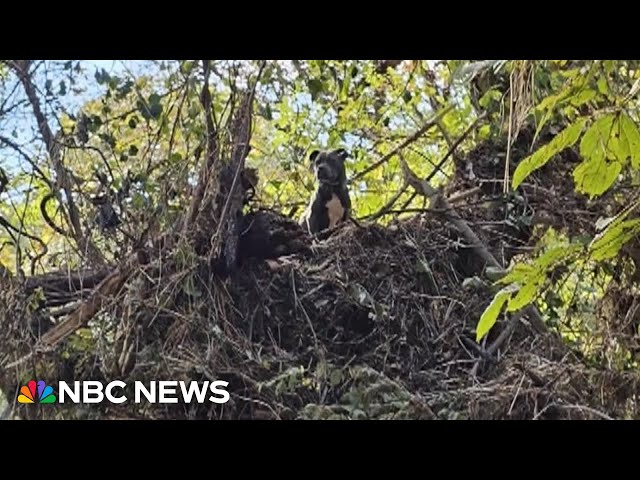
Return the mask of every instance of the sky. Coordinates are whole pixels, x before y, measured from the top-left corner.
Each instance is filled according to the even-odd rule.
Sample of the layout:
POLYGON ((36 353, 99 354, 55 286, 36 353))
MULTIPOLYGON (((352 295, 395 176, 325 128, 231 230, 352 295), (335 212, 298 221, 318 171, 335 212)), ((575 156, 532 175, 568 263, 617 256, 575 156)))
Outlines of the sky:
MULTIPOLYGON (((74 113, 87 102, 98 98, 106 91, 106 87, 99 85, 94 78, 95 72, 103 69, 109 74, 123 75, 128 71, 137 74, 142 73, 150 62, 144 61, 100 60, 80 60, 82 66, 85 70, 84 75, 76 77, 76 86, 86 90, 81 94, 69 94, 63 97, 59 97, 60 102, 67 111, 74 113)), ((12 114, 6 115, 0 119, 0 135, 9 139, 20 145, 25 152, 32 154, 36 153, 34 149, 35 144, 41 146, 41 142, 33 142, 33 133, 36 127, 31 108, 27 106, 12 114)), ((0 144, 0 166, 11 175, 25 170, 30 172, 30 168, 16 152, 0 144)), ((63 76, 49 73, 54 91, 63 76)), ((36 83, 41 89, 45 81, 44 77, 36 78, 36 83)), ((16 94, 23 98, 23 91, 19 88, 16 94)), ((41 75, 44 75, 44 70, 40 68, 41 75)), ((52 129, 56 131, 55 127, 52 123, 52 129)))
MULTIPOLYGON (((68 94, 58 98, 65 110, 71 113, 76 113, 84 104, 99 97, 105 93, 107 86, 100 85, 95 80, 95 73, 103 69, 111 75, 125 76, 129 75, 138 76, 145 73, 157 73, 157 63, 153 63, 147 60, 80 60, 84 73, 75 77, 76 82, 75 86, 85 90, 80 94, 68 94)), ((35 132, 36 126, 30 105, 25 105, 20 112, 14 115, 10 114, 0 118, 0 135, 18 143, 24 151, 31 155, 41 154, 42 141, 34 141, 34 135, 41 137, 35 132)), ((31 172, 31 167, 16 152, 9 148, 3 147, 0 141, 0 166, 11 176, 22 171, 31 172)), ((47 79, 51 81, 53 90, 56 91, 60 81, 64 79, 67 73, 63 71, 56 73, 50 69, 40 68, 39 73, 40 77, 36 79, 36 83, 41 89, 47 79), (46 71, 48 78, 44 77, 46 71)), ((312 103, 311 96, 307 93, 292 98, 293 107, 301 107, 312 103)), ((328 133, 323 131, 317 139, 321 145, 327 141, 328 133)), ((355 139, 345 138, 345 148, 351 148, 355 139)), ((51 122, 54 133, 57 129, 57 125, 51 122)), ((65 60, 55 62, 59 67, 65 60)), ((6 89, 4 95, 0 91, 0 101, 6 94, 6 89)), ((329 125, 336 119, 328 118, 329 125)), ((18 94, 23 94, 22 90, 18 87, 18 94)))

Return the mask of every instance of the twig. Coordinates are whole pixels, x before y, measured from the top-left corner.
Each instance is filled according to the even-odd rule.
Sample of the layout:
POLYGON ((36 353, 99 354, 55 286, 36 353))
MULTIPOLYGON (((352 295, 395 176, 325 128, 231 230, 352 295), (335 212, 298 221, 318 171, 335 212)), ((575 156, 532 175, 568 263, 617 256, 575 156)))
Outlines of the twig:
POLYGON ((408 146, 416 141, 422 136, 431 128, 436 125, 437 121, 452 110, 454 106, 448 106, 436 114, 436 116, 431 120, 423 125, 422 127, 385 155, 365 169, 355 174, 349 181, 350 184, 379 167, 388 161, 394 156, 408 146))
POLYGON ((294 296, 294 301, 301 309, 308 323, 312 333, 314 340, 315 346, 317 351, 319 351, 318 344, 318 340, 313 324, 304 307, 298 298, 296 290, 294 270, 291 270, 292 289, 294 296))
POLYGON ((588 406, 578 405, 570 404, 572 405, 559 405, 560 408, 569 409, 573 409, 582 410, 588 412, 601 418, 607 420, 615 420, 606 414, 588 406))
POLYGON ((517 388, 516 392, 512 401, 510 405, 510 407, 507 413, 507 416, 510 416, 512 412, 513 408, 518 397, 525 377, 525 376, 524 372, 523 374, 517 388))
POLYGON ((50 188, 52 187, 52 183, 50 180, 31 158, 18 144, 7 138, 1 135, 0 136, 0 142, 11 148, 15 151, 29 163, 33 169, 50 188))
POLYGON ((451 204, 457 203, 477 193, 481 192, 481 187, 475 187, 470 189, 463 192, 461 192, 452 196, 447 199, 450 205, 451 204))
MULTIPOLYGON (((485 112, 478 117, 476 119, 451 146, 443 158, 434 167, 434 168, 425 179, 426 182, 428 182, 440 171, 442 167, 449 157, 453 155, 458 147, 468 136, 477 126, 480 121, 485 118, 486 114, 485 112)), ((403 210, 411 203, 417 194, 417 192, 414 192, 401 208, 403 210)))
POLYGON ((366 220, 373 221, 383 216, 389 212, 397 201, 405 192, 409 186, 406 181, 401 188, 396 192, 388 202, 375 213, 364 217, 360 218, 360 220, 366 220))
POLYGON ((523 313, 523 311, 519 311, 510 319, 506 327, 500 334, 496 340, 487 348, 487 353, 492 356, 497 350, 513 332, 515 328, 523 313))
POLYGON ((463 133, 456 141, 452 144, 447 152, 440 162, 436 165, 433 171, 427 176, 426 181, 430 181, 441 168, 451 155, 455 152, 458 147, 478 125, 480 121, 486 117, 486 112, 479 115, 476 119, 463 133))

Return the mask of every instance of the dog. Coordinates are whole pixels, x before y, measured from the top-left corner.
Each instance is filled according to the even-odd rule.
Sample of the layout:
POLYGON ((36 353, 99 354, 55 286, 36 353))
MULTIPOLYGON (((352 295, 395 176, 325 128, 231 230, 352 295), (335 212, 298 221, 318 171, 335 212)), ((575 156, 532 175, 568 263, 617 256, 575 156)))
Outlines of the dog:
POLYGON ((347 185, 345 161, 349 154, 341 148, 330 151, 323 151, 315 150, 310 154, 309 158, 317 184, 317 187, 308 206, 299 221, 300 225, 312 235, 335 226, 345 221, 349 218, 351 207, 351 202, 347 185))

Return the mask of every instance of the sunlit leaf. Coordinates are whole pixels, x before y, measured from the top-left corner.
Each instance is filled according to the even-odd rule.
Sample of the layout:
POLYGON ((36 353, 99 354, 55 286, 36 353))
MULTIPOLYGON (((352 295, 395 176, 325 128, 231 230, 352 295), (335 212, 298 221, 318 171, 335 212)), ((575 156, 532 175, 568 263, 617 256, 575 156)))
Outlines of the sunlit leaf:
POLYGON ((522 286, 514 297, 510 299, 507 307, 507 311, 516 311, 521 309, 532 302, 536 297, 540 291, 544 283, 545 277, 543 274, 539 273, 534 278, 529 280, 526 284, 522 286))
POLYGON ((609 161, 594 155, 594 159, 585 161, 576 167, 573 174, 576 187, 576 191, 587 194, 592 198, 600 195, 611 187, 620 173, 622 166, 618 161, 609 161))
POLYGON ((583 136, 580 145, 580 155, 587 159, 605 159, 607 144, 610 137, 614 122, 616 117, 614 113, 602 117, 594 122, 587 130, 583 136))
POLYGON ((519 283, 523 283, 531 276, 536 273, 536 269, 531 265, 521 263, 517 263, 509 270, 508 274, 498 281, 498 283, 502 284, 519 283))
POLYGON ((506 287, 497 293, 491 302, 484 311, 476 327, 476 341, 479 343, 495 324, 502 308, 512 295, 513 288, 510 287, 506 287))
POLYGON ((595 238, 589 247, 590 255, 595 260, 600 261, 612 258, 616 256, 623 245, 640 232, 640 219, 634 219, 620 222, 613 222, 608 228, 595 238))
POLYGON ((625 138, 628 145, 628 153, 631 159, 632 167, 636 169, 640 168, 640 133, 636 125, 629 116, 622 113, 619 119, 620 129, 620 135, 625 138))
POLYGON ((569 103, 574 106, 579 106, 592 100, 597 96, 597 92, 591 89, 585 89, 580 91, 575 95, 569 98, 569 103))
POLYGON ((581 250, 581 245, 563 245, 561 246, 551 248, 538 258, 535 263, 540 269, 547 269, 561 261, 565 261, 573 255, 581 250))
POLYGON ((521 161, 517 167, 513 175, 512 185, 515 190, 534 170, 542 168, 554 155, 571 146, 577 141, 586 123, 587 118, 581 118, 566 128, 554 137, 552 141, 540 148, 533 154, 521 161))
POLYGON ((597 82, 597 87, 599 92, 605 95, 609 95, 609 89, 606 78, 599 78, 597 82))

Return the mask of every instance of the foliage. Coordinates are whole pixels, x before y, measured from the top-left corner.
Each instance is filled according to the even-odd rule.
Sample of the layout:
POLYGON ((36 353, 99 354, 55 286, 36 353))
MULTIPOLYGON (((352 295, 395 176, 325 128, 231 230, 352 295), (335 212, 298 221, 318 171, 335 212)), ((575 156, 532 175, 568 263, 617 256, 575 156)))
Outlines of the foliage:
MULTIPOLYGON (((543 68, 549 76, 552 89, 530 111, 532 118, 539 119, 535 138, 552 119, 565 126, 547 142, 540 145, 517 165, 511 183, 512 188, 519 189, 524 181, 568 148, 575 147, 581 161, 573 167, 572 177, 577 195, 584 195, 592 202, 600 198, 607 199, 607 210, 620 212, 607 219, 601 217, 592 229, 564 245, 551 248, 528 263, 514 263, 508 274, 496 283, 509 285, 496 294, 478 324, 478 339, 485 335, 494 323, 503 306, 507 305, 506 312, 515 312, 531 304, 539 304, 543 310, 548 310, 552 290, 560 288, 579 270, 588 269, 596 270, 624 263, 621 253, 626 244, 635 239, 640 229, 640 221, 632 215, 637 207, 637 200, 618 195, 617 191, 637 184, 640 149, 640 133, 637 126, 637 95, 640 76, 636 62, 575 62, 561 61, 556 63, 561 69, 546 64, 543 68), (549 276, 560 264, 567 269, 551 282, 549 276)), ((590 291, 584 280, 574 286, 573 292, 590 291)), ((575 298, 565 300, 574 304, 575 298)))
MULTIPOLYGON (((423 200, 406 185, 397 154, 365 174, 360 174, 420 129, 439 110, 452 104, 455 108, 401 151, 411 171, 437 185, 448 185, 456 173, 455 155, 459 158, 481 142, 509 135, 510 92, 530 92, 514 96, 513 105, 531 105, 523 122, 535 131, 528 153, 514 161, 510 187, 519 192, 542 175, 553 176, 567 164, 565 154, 571 149, 579 159, 568 167, 575 195, 589 206, 601 207, 598 218, 580 217, 591 225, 560 240, 559 226, 537 227, 540 240, 533 253, 513 261, 506 275, 495 282, 496 289, 476 327, 476 341, 485 338, 503 312, 510 315, 534 304, 549 318, 559 311, 566 313, 580 295, 594 303, 591 281, 603 271, 612 279, 611 270, 626 267, 624 249, 637 238, 640 226, 636 213, 637 198, 630 196, 640 179, 640 140, 637 93, 640 88, 640 64, 636 61, 586 61, 564 60, 531 62, 530 89, 514 83, 522 62, 415 61, 391 62, 322 60, 266 62, 211 61, 211 91, 215 124, 232 115, 237 90, 261 72, 256 94, 249 165, 258 168, 260 182, 256 190, 260 204, 296 216, 303 210, 314 186, 307 156, 313 149, 345 147, 350 153, 347 165, 352 191, 355 218, 382 222, 423 209, 423 200), (440 170, 434 167, 481 113, 487 113, 486 122, 473 129, 440 170), (387 213, 382 209, 395 198, 387 213)), ((71 189, 85 232, 110 262, 122 257, 152 224, 160 230, 172 229, 178 216, 188 207, 198 175, 206 128, 202 102, 203 70, 202 61, 115 62, 113 67, 74 60, 33 62, 29 70, 53 133, 60 132, 64 145, 64 167, 71 175, 71 189), (103 229, 95 225, 101 211, 92 200, 107 193, 117 199, 113 206, 122 221, 117 228, 103 229)), ((0 165, 10 181, 0 193, 0 216, 15 229, 0 228, 0 266, 31 274, 81 265, 85 257, 71 237, 60 234, 43 221, 39 203, 61 179, 52 162, 30 102, 9 61, 0 62, 0 165)), ((69 230, 68 198, 48 202, 46 210, 60 228, 69 230)))

